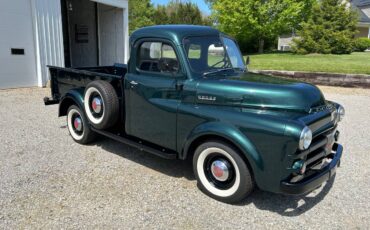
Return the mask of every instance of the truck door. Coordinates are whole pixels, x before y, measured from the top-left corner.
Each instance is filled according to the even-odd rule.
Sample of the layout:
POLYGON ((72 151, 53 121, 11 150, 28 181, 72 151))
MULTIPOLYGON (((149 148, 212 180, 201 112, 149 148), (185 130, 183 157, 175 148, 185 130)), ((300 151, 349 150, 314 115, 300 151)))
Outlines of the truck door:
POLYGON ((164 147, 175 150, 176 148, 176 133, 177 111, 179 105, 181 101, 181 84, 184 80, 179 61, 174 46, 170 42, 155 40, 145 40, 135 44, 134 51, 130 63, 131 68, 125 79, 126 115, 126 131, 128 134, 164 147))

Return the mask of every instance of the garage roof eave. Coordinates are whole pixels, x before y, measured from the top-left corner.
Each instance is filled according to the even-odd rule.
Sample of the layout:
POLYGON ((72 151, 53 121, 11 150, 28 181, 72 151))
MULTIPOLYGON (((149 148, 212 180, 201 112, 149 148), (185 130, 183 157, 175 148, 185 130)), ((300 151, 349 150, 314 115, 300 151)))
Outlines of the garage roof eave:
POLYGON ((124 9, 127 9, 128 7, 128 1, 126 0, 90 0, 92 1, 103 4, 116 7, 124 9))

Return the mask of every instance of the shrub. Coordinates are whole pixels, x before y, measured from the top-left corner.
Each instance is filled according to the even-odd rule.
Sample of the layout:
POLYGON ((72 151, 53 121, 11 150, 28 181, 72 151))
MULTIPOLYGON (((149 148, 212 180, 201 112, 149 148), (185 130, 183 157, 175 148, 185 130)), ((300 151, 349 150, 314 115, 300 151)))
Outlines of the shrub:
POLYGON ((363 37, 364 38, 359 38, 355 40, 354 45, 354 51, 364 52, 366 49, 370 48, 370 39, 363 37))
POLYGON ((350 8, 346 7, 345 1, 339 0, 321 0, 316 3, 312 9, 312 14, 307 22, 302 23, 302 27, 298 32, 299 38, 293 40, 294 43, 292 48, 293 52, 301 54, 311 53, 334 54, 350 54, 353 50, 354 42, 353 38, 356 32, 356 27, 358 19, 357 13, 350 8))

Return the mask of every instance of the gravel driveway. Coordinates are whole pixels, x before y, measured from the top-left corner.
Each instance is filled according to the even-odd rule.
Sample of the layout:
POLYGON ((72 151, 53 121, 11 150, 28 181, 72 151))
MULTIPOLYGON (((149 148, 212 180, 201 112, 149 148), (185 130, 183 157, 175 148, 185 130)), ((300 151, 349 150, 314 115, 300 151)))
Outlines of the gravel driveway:
POLYGON ((326 185, 306 196, 283 196, 256 190, 244 203, 237 205, 230 205, 218 202, 201 193, 197 188, 191 167, 187 162, 165 160, 104 138, 92 145, 84 146, 75 143, 69 135, 66 126, 65 118, 57 118, 57 106, 44 107, 42 99, 50 90, 37 88, 0 91, 0 229, 27 228, 108 228, 203 229, 207 228, 246 229, 264 228, 285 229, 370 229, 370 90, 322 87, 327 98, 342 103, 347 111, 347 116, 340 126, 341 134, 341 142, 345 148, 341 167, 337 171, 335 182, 329 181, 326 185))

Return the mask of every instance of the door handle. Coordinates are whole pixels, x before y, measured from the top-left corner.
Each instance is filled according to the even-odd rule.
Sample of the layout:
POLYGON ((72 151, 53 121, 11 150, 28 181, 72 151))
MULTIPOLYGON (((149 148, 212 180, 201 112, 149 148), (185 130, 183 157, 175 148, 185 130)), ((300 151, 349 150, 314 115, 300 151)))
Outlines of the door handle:
POLYGON ((137 85, 139 84, 135 81, 133 80, 129 82, 131 83, 129 84, 133 85, 137 85))

